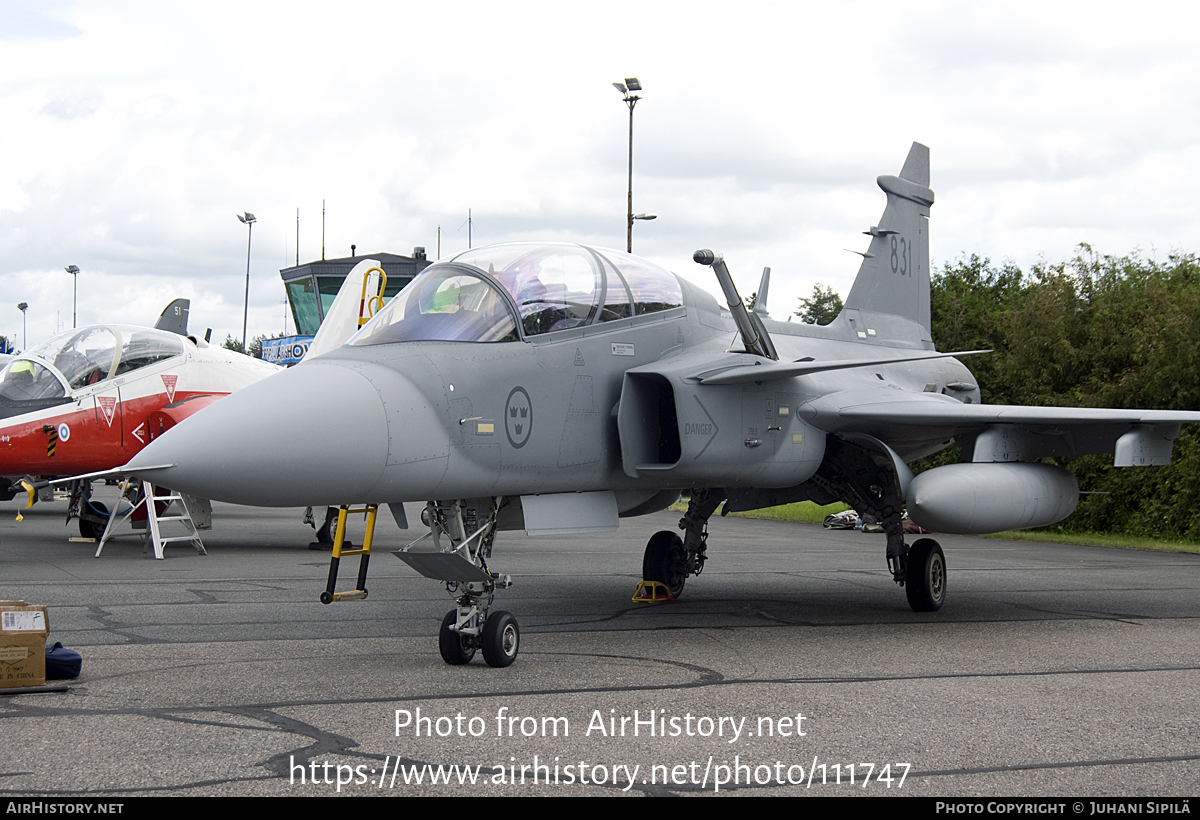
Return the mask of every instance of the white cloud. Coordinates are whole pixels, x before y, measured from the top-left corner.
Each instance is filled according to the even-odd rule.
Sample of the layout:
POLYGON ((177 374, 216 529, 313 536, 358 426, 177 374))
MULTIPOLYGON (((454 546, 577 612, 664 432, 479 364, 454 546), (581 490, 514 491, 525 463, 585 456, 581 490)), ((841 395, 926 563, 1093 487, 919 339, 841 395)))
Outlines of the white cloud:
MULTIPOLYGON (((150 321, 175 294, 193 297, 193 321, 240 337, 247 233, 234 214, 254 211, 250 333, 273 332, 282 324, 280 268, 294 260, 296 207, 301 209, 300 260, 320 256, 321 200, 327 201, 326 253, 435 250, 440 225, 443 254, 465 246, 467 210, 473 211, 473 244, 543 236, 623 247, 628 112, 610 82, 635 74, 646 87, 635 114, 635 209, 657 212, 660 219, 635 226, 635 249, 710 287, 710 274, 689 261, 696 247, 722 249, 747 293, 765 264, 773 267, 772 307, 780 317, 819 280, 847 292, 868 227, 884 207, 874 177, 897 172, 912 139, 931 145, 933 160, 933 255, 937 264, 971 252, 1024 265, 1067 257, 1080 240, 1117 255, 1137 248, 1188 249, 1200 227, 1190 193, 1197 181, 1197 12, 1183 3, 1110 13, 1092 4, 697 3, 643 3, 633 12, 597 5, 459 3, 449 6, 371 3, 173 5, 108 2, 0 5, 0 18, 11 24, 0 58, 3 168, 0 172, 0 296, 30 303, 30 335, 52 332, 54 311, 70 316, 68 263, 82 267, 80 321, 150 321)), ((19 311, 0 308, 0 333, 19 328, 19 311)))

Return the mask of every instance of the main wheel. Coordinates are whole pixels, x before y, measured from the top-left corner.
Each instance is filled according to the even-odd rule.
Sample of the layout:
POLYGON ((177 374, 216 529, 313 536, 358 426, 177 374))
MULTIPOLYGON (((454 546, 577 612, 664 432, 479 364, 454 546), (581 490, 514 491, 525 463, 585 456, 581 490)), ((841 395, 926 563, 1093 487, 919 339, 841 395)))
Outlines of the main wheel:
POLYGON ((457 620, 457 610, 451 610, 443 619, 439 633, 439 648, 442 659, 449 665, 463 665, 469 663, 475 655, 476 650, 471 641, 471 637, 452 630, 457 620))
POLYGON ((653 536, 648 543, 644 554, 643 567, 643 580, 662 582, 676 599, 681 595, 688 574, 686 556, 682 541, 678 535, 670 531, 660 531, 653 536))
POLYGON ((913 544, 908 553, 905 574, 905 590, 910 607, 916 612, 930 612, 939 610, 945 600, 947 572, 944 555, 939 543, 931 539, 920 539, 913 544))
POLYGON ((102 537, 108 522, 109 512, 106 505, 98 501, 85 501, 79 518, 79 530, 82 537, 98 540, 102 537))
POLYGON ((501 668, 510 666, 518 655, 520 641, 519 628, 515 617, 507 611, 495 611, 485 621, 481 637, 482 651, 486 662, 493 667, 501 668))

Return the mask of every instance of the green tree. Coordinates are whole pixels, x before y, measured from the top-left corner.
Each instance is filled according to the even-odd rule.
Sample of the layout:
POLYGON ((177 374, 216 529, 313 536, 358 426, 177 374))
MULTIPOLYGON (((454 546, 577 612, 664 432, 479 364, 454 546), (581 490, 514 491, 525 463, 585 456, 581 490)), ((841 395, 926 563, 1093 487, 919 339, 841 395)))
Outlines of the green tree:
POLYGON ((974 373, 983 392, 984 402, 1009 403, 1004 386, 996 374, 998 361, 1003 359, 1008 346, 1007 315, 1015 309, 1015 303, 1021 292, 1022 272, 1010 263, 996 269, 988 259, 972 256, 947 265, 933 276, 931 291, 931 315, 933 338, 938 349, 945 351, 990 349, 996 352, 972 357, 967 363, 974 373))
POLYGON ((813 292, 811 298, 800 298, 800 308, 794 313, 803 321, 811 324, 826 325, 832 322, 842 310, 843 302, 837 292, 818 283, 813 286, 813 292))
MULTIPOLYGON (((266 340, 273 339, 284 338, 290 334, 278 333, 273 335, 263 334, 254 337, 249 344, 249 355, 255 358, 262 359, 262 352, 263 344, 266 340)), ((242 342, 228 335, 222 346, 227 349, 240 353, 245 353, 242 346, 242 342)))
MULTIPOLYGON (((1193 255, 1174 254, 1165 262, 1147 261, 1135 253, 1121 258, 1100 254, 1084 243, 1070 260, 1056 264, 1038 263, 1026 274, 1010 263, 997 267, 975 256, 946 265, 933 279, 931 305, 933 338, 939 350, 991 349, 995 352, 965 360, 978 381, 985 403, 1133 408, 1200 409, 1200 264, 1193 255)), ((1085 492, 1075 513, 1051 530, 1120 532, 1157 537, 1200 539, 1200 519, 1193 513, 1200 504, 1200 431, 1185 426, 1175 443, 1175 458, 1169 466, 1117 470, 1109 453, 1056 459, 1057 463, 1073 472, 1085 492)), ((958 459, 957 446, 912 465, 918 471, 958 459)))

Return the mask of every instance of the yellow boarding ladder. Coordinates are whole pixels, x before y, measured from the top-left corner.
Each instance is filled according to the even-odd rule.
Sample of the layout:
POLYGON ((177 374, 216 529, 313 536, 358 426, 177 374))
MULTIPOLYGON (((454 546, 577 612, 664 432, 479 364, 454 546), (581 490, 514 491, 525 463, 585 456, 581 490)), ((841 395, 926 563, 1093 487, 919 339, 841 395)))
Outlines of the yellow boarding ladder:
MULTIPOLYGON (((365 583, 378 507, 374 505, 356 508, 340 506, 326 591, 319 598, 324 605, 335 602, 366 599, 368 593, 365 583), (343 550, 348 513, 364 512, 368 515, 363 547, 359 549, 343 550), (341 557, 361 555, 356 589, 342 592, 335 591, 341 557)), ((373 267, 364 272, 358 321, 358 327, 362 327, 384 303, 383 295, 388 277, 381 267, 373 267), (367 297, 367 285, 372 272, 378 272, 380 277, 378 293, 367 297)))
POLYGON ((368 594, 365 583, 378 507, 377 504, 356 508, 340 505, 326 592, 321 593, 320 600, 325 605, 333 602, 365 599, 368 594), (365 512, 367 517, 363 545, 361 549, 342 550, 346 531, 346 521, 349 513, 365 512), (349 591, 335 592, 341 556, 361 555, 356 588, 349 591))
POLYGON ((375 313, 384 303, 383 296, 387 279, 386 274, 381 267, 373 267, 364 272, 362 291, 360 298, 360 308, 358 322, 358 327, 362 327, 375 313), (367 298, 367 287, 370 274, 377 271, 380 276, 380 283, 378 293, 367 298))

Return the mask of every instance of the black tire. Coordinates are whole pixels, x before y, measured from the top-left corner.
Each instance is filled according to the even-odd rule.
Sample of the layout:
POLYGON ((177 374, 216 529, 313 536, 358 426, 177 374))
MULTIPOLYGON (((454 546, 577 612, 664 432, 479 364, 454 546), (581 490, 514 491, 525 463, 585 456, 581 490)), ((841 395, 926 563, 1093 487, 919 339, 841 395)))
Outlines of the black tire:
POLYGON ((476 650, 472 644, 470 636, 463 635, 451 629, 457 622, 457 610, 451 610, 443 619, 439 633, 439 648, 442 659, 449 665, 463 665, 469 663, 474 657, 476 650))
POLYGON ((481 638, 483 656, 488 665, 497 668, 503 668, 511 665, 519 652, 520 644, 519 628, 515 617, 507 611, 492 612, 485 622, 481 638))
POLYGON ((945 600, 947 571, 943 550, 935 539, 920 539, 913 544, 908 553, 905 571, 905 590, 910 607, 917 612, 932 612, 940 609, 945 600))
POLYGON ((96 501, 86 501, 82 502, 84 506, 79 518, 79 529, 81 537, 94 539, 99 541, 102 537, 107 525, 109 517, 109 511, 103 503, 96 501))
POLYGON ((679 598, 682 593, 688 573, 687 569, 686 554, 682 541, 678 535, 670 531, 660 531, 653 536, 648 543, 644 554, 643 567, 643 580, 660 582, 665 585, 673 597, 679 598))

